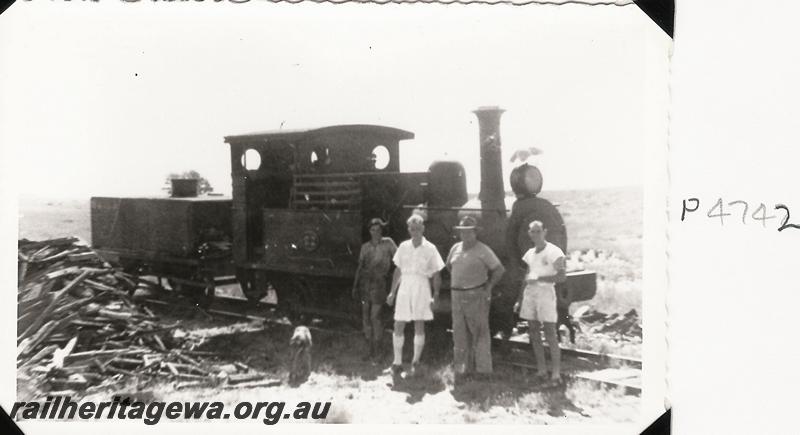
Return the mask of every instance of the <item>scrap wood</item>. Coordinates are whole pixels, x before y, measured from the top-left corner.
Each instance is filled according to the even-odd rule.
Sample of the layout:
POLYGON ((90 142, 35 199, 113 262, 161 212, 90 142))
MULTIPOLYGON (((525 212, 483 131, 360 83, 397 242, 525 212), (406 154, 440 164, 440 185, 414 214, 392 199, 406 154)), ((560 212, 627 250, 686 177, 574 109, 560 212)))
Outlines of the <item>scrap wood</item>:
POLYGON ((238 371, 236 366, 232 364, 224 364, 220 365, 216 365, 212 366, 212 369, 216 372, 225 372, 229 374, 232 374, 237 372, 238 371))
POLYGON ((40 343, 47 344, 51 344, 66 343, 69 339, 69 335, 61 332, 57 332, 52 334, 40 343))
POLYGON ((163 360, 164 356, 161 354, 145 354, 144 353, 143 358, 144 367, 147 367, 157 362, 159 362, 163 360))
POLYGON ((136 377, 137 375, 136 373, 126 370, 114 367, 109 365, 110 366, 105 366, 105 370, 113 373, 127 375, 127 376, 136 377))
POLYGON ((35 283, 23 289, 18 295, 18 303, 24 306, 31 304, 51 296, 51 290, 55 281, 48 281, 44 283, 35 283))
MULTIPOLYGON (((86 392, 127 380, 163 376, 205 384, 218 384, 220 380, 212 374, 206 359, 221 357, 217 352, 179 350, 178 347, 192 347, 216 333, 232 334, 254 330, 252 325, 238 325, 228 329, 203 331, 199 337, 177 329, 182 323, 164 324, 150 308, 139 306, 129 295, 129 290, 136 288, 136 282, 153 285, 137 276, 113 268, 92 250, 73 238, 64 238, 54 243, 19 241, 18 260, 28 267, 18 280, 18 377, 36 388, 40 384, 44 391, 63 391, 86 392), (168 342, 162 334, 172 330, 168 342)), ((230 367, 232 373, 250 370, 242 363, 230 367)), ((249 377, 233 377, 235 383, 244 384, 255 378, 249 377)))
POLYGON ((264 380, 264 375, 260 374, 229 374, 228 379, 228 384, 235 384, 253 381, 260 380, 264 380))
POLYGON ((71 289, 76 286, 88 276, 88 272, 82 272, 78 277, 74 279, 61 290, 57 291, 54 296, 53 299, 45 309, 40 318, 33 322, 29 328, 18 338, 23 339, 29 336, 42 325, 55 308, 60 299, 71 289))
POLYGON ((38 282, 44 278, 48 283, 53 281, 46 278, 48 274, 58 270, 62 268, 63 264, 60 262, 55 264, 48 266, 40 270, 33 271, 33 272, 29 269, 26 275, 25 280, 22 284, 24 289, 29 285, 33 285, 33 283, 38 282))
POLYGON ((71 362, 99 357, 109 356, 140 355, 146 352, 140 349, 116 349, 114 350, 101 350, 73 353, 66 358, 71 362))
POLYGON ((24 339, 19 343, 18 344, 17 349, 17 353, 18 359, 21 355, 23 351, 24 352, 28 347, 30 343, 31 339, 28 338, 24 339))
POLYGON ((42 313, 52 301, 53 295, 47 294, 41 299, 34 301, 23 303, 18 304, 18 313, 23 314, 29 314, 33 316, 33 320, 39 317, 42 313))
POLYGON ((17 323, 17 330, 25 329, 34 319, 34 315, 30 312, 26 312, 19 315, 18 314, 17 323))
MULTIPOLYGON (((40 365, 38 365, 28 370, 32 373, 45 374, 45 375, 50 372, 50 368, 40 365)), ((27 363, 26 365, 22 366, 24 369, 24 367, 28 367, 27 363)))
POLYGON ((103 342, 103 346, 106 347, 112 347, 118 349, 127 348, 128 344, 124 342, 120 341, 111 340, 107 340, 103 342))
POLYGON ((18 285, 24 282, 26 275, 27 277, 28 267, 28 262, 26 261, 20 261, 18 264, 18 282, 17 280, 18 285))
POLYGON ((221 354, 217 352, 208 351, 190 350, 181 350, 181 353, 191 355, 198 356, 213 357, 217 357, 221 356, 221 354))
MULTIPOLYGON (((18 349, 19 354, 24 355, 32 348, 34 343, 39 341, 40 337, 49 333, 52 329, 55 323, 54 321, 49 321, 45 324, 29 337, 24 337, 28 339, 22 349, 18 349)), ((32 330, 30 326, 28 330, 32 330)))
MULTIPOLYGON (((176 324, 171 325, 156 327, 151 328, 153 329, 145 329, 134 331, 131 335, 131 337, 136 336, 142 336, 159 333, 171 330, 176 328, 180 326, 179 322, 174 323, 176 324)), ((145 324, 150 325, 149 322, 145 324)))
POLYGON ((63 312, 72 311, 97 299, 101 294, 97 294, 93 296, 85 298, 81 298, 61 306, 53 311, 53 314, 56 315, 63 313, 63 312))
POLYGON ((100 260, 96 253, 92 251, 87 252, 77 253, 67 255, 68 260, 71 262, 78 262, 90 260, 100 260))
POLYGON ((60 378, 54 378, 49 381, 51 386, 58 388, 77 388, 82 389, 88 386, 89 382, 82 374, 75 373, 77 374, 71 374, 68 378, 64 379, 60 378))
POLYGON ((85 372, 79 374, 91 382, 99 383, 103 382, 106 378, 106 377, 100 374, 91 372, 85 372))
POLYGON ((186 379, 201 380, 205 380, 209 379, 209 376, 191 375, 193 374, 178 373, 180 374, 176 375, 179 379, 186 379))
POLYGON ((210 372, 199 367, 200 366, 195 366, 188 364, 186 364, 170 362, 169 365, 176 368, 177 369, 184 369, 188 371, 192 371, 205 375, 210 375, 210 372))
POLYGON ((163 342, 158 335, 153 335, 152 337, 155 342, 156 342, 158 346, 161 350, 165 351, 167 350, 166 347, 163 342))
POLYGON ((200 367, 200 363, 189 357, 180 352, 175 352, 174 354, 176 358, 177 358, 195 367, 200 367))
POLYGON ((77 316, 77 313, 74 313, 67 316, 60 320, 50 321, 44 326, 33 336, 29 345, 31 349, 46 338, 56 329, 73 318, 77 316))
POLYGON ((108 364, 112 359, 113 361, 113 357, 103 362, 97 358, 93 358, 91 359, 91 363, 95 365, 101 372, 105 372, 108 364))
POLYGON ((44 284, 40 283, 35 283, 29 290, 23 293, 21 299, 18 299, 20 303, 30 302, 39 299, 39 297, 45 295, 42 290, 44 289, 44 284))
POLYGON ((133 314, 129 312, 120 312, 112 310, 106 309, 100 309, 98 315, 99 313, 98 319, 106 318, 110 320, 124 321, 128 321, 134 318, 133 314))
POLYGON ((129 358, 119 357, 115 357, 107 363, 110 364, 118 364, 127 365, 140 366, 144 364, 144 361, 141 359, 129 358))
POLYGON ((132 289, 137 287, 137 284, 123 272, 115 272, 113 276, 117 278, 118 279, 123 280, 128 286, 128 287, 132 289))
POLYGON ((49 280, 53 280, 59 278, 63 276, 75 274, 81 271, 79 267, 75 266, 71 266, 69 267, 55 270, 44 275, 45 279, 49 280))
POLYGON ((67 374, 78 373, 86 372, 91 370, 93 366, 93 362, 88 364, 79 364, 75 365, 65 366, 56 370, 59 370, 67 374))
POLYGON ((69 237, 65 237, 40 241, 30 241, 26 239, 22 239, 18 241, 18 248, 21 249, 31 250, 43 247, 51 247, 68 246, 80 241, 77 237, 71 236, 69 237))
POLYGON ((97 281, 91 279, 87 279, 86 282, 87 285, 98 290, 101 290, 121 295, 127 296, 129 294, 122 290, 118 289, 97 281))
POLYGON ((46 281, 42 283, 38 282, 33 282, 26 280, 22 285, 18 292, 18 302, 26 299, 25 297, 29 292, 34 290, 37 285, 41 285, 41 290, 40 297, 44 297, 50 294, 55 281, 46 281))
POLYGON ((180 374, 177 369, 173 363, 167 362, 165 365, 173 375, 177 375, 180 374))
POLYGON ((30 262, 35 262, 37 258, 38 257, 47 253, 52 252, 54 248, 51 246, 44 246, 29 255, 28 260, 30 262))
POLYGON ((36 363, 48 356, 58 349, 58 346, 54 345, 50 345, 42 349, 26 361, 24 365, 25 366, 31 365, 36 363))
POLYGON ((181 373, 176 370, 175 371, 171 370, 167 365, 168 370, 161 370, 157 373, 174 377, 181 379, 200 380, 205 380, 209 379, 209 376, 193 375, 194 374, 181 373))
POLYGON ((189 381, 175 385, 174 389, 178 390, 190 388, 199 388, 212 386, 218 383, 214 378, 208 378, 210 379, 189 381))
POLYGON ((52 363, 54 367, 59 368, 63 368, 65 358, 71 353, 77 343, 77 336, 71 339, 65 346, 64 348, 57 348, 53 353, 52 363))
POLYGON ((39 259, 40 258, 33 259, 29 262, 33 263, 48 262, 68 257, 69 255, 78 253, 81 249, 69 249, 71 250, 66 250, 55 254, 45 258, 39 259))
POLYGON ((256 381, 249 382, 245 382, 234 384, 230 384, 223 387, 223 389, 235 389, 250 388, 267 387, 271 387, 278 386, 282 384, 281 380, 275 379, 265 379, 256 381))
POLYGON ((60 390, 58 391, 48 391, 47 395, 49 396, 56 397, 74 397, 77 395, 77 391, 73 390, 60 390))
POLYGON ((73 320, 72 319, 71 324, 79 327, 96 327, 101 328, 107 326, 106 323, 81 319, 76 319, 78 320, 73 320))

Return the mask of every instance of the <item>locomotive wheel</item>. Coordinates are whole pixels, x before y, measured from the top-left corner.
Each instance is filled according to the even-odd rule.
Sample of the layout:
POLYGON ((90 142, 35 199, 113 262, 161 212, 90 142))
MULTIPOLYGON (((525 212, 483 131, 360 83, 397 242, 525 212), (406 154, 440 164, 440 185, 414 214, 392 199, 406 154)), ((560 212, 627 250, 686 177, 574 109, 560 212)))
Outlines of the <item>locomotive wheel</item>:
POLYGON ((303 308, 309 306, 310 302, 310 288, 307 281, 301 277, 291 277, 282 281, 280 285, 281 289, 277 289, 279 304, 287 313, 291 318, 303 319, 303 308))
POLYGON ((205 287, 196 289, 195 295, 197 295, 198 303, 201 307, 206 308, 212 304, 215 298, 216 288, 213 277, 204 277, 205 287))
POLYGON ((138 261, 132 259, 126 258, 119 258, 118 262, 123 271, 124 272, 133 275, 139 275, 141 270, 141 266, 138 261))
POLYGON ((197 286, 178 282, 172 279, 168 279, 168 283, 175 293, 184 296, 192 301, 193 303, 202 308, 208 308, 215 299, 215 287, 213 278, 207 277, 202 280, 207 284, 204 286, 197 286))
POLYGON ((259 303, 266 294, 266 292, 256 289, 255 286, 250 283, 247 285, 240 286, 242 287, 242 292, 246 298, 250 303, 255 304, 259 303))

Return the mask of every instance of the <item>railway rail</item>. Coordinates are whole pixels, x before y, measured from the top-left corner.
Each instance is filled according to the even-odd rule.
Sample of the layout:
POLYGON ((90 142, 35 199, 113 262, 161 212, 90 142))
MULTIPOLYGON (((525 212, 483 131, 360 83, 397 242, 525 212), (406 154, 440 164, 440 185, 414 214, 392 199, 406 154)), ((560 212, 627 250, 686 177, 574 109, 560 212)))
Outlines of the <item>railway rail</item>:
MULTIPOLYGON (((620 388, 627 394, 641 395, 641 382, 642 360, 632 357, 608 354, 561 346, 563 371, 569 377, 585 381, 608 388, 620 388)), ((254 305, 245 299, 217 295, 211 305, 204 310, 194 305, 198 312, 253 321, 287 323, 265 304, 254 305)), ((535 370, 536 366, 530 350, 530 345, 523 337, 515 336, 508 340, 494 339, 493 345, 500 349, 502 356, 495 359, 497 364, 510 366, 522 370, 535 370)), ((166 291, 159 291, 155 295, 145 299, 146 303, 163 306, 181 306, 185 309, 192 309, 192 303, 190 299, 177 297, 166 291)), ((310 325, 309 328, 344 334, 360 334, 360 331, 339 327, 323 327, 310 325)), ((319 317, 325 319, 324 312, 319 317)))

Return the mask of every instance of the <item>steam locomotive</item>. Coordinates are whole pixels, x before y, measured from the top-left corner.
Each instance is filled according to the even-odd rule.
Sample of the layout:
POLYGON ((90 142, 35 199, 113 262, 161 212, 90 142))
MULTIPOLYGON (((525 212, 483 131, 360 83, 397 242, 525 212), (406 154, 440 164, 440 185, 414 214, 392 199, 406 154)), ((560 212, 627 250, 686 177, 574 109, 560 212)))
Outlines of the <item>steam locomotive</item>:
MULTIPOLYGON (((509 331, 514 322, 511 308, 523 279, 519 258, 532 245, 527 235, 527 223, 540 219, 548 230, 548 240, 567 252, 567 236, 563 220, 555 205, 539 196, 543 176, 535 166, 523 165, 512 170, 510 182, 517 199, 508 211, 503 179, 499 123, 503 109, 483 106, 474 111, 479 120, 479 146, 481 161, 481 189, 477 200, 468 199, 465 168, 457 161, 434 161, 426 172, 399 172, 400 143, 415 138, 411 132, 385 126, 369 125, 341 125, 310 129, 269 131, 224 137, 230 148, 232 198, 201 196, 176 184, 170 198, 119 198, 97 197, 91 199, 92 237, 94 248, 132 273, 155 275, 168 281, 172 288, 192 291, 207 303, 214 296, 215 286, 236 281, 250 301, 260 301, 268 291, 276 291, 279 305, 289 310, 329 315, 358 312, 350 297, 360 246, 368 237, 366 222, 375 216, 389 222, 387 235, 398 243, 407 238, 405 221, 415 209, 422 209, 426 217, 426 238, 436 245, 444 259, 458 236, 453 228, 466 213, 478 218, 483 229, 478 237, 495 251, 508 271, 493 294, 491 321, 493 331, 509 331)), ((589 299, 594 296, 597 281, 593 271, 568 271, 567 280, 556 289, 574 301, 589 299)), ((449 278, 444 270, 439 314, 449 312, 449 278)))

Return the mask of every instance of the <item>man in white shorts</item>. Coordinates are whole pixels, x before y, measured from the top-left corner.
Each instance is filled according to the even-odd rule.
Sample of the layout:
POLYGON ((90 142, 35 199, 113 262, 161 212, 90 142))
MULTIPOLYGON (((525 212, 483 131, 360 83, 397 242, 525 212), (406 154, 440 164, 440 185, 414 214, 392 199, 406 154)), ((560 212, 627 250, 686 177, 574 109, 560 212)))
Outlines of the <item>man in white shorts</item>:
POLYGON ((541 329, 543 324, 546 339, 550 348, 552 365, 551 381, 560 383, 560 351, 556 328, 557 318, 555 283, 560 283, 566 280, 566 262, 564 254, 557 246, 546 241, 546 231, 541 221, 534 221, 529 224, 529 236, 535 245, 524 254, 522 260, 527 266, 528 270, 517 301, 514 307, 514 311, 519 313, 520 318, 527 320, 529 324, 529 337, 537 362, 537 376, 546 377, 547 373, 544 351, 541 339, 541 329))
POLYGON ((424 220, 419 214, 413 214, 407 221, 407 227, 411 239, 400 244, 393 258, 393 262, 397 266, 394 273, 390 293, 387 298, 387 302, 390 306, 395 304, 393 341, 394 357, 392 368, 393 375, 399 375, 402 370, 402 351, 405 337, 404 332, 406 323, 414 321, 415 329, 412 364, 410 374, 415 375, 419 369, 419 362, 425 341, 425 321, 433 320, 433 310, 438 300, 441 283, 440 270, 444 267, 444 263, 436 247, 424 238, 424 220))

